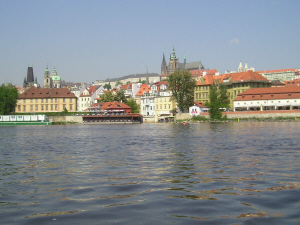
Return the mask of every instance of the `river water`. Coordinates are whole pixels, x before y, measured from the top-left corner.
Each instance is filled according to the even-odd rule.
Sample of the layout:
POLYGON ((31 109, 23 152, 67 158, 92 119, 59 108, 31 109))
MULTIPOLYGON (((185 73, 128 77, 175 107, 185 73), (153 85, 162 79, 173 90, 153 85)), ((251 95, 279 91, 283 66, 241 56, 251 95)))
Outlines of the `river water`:
POLYGON ((55 224, 59 225, 100 224, 225 224, 300 224, 300 157, 299 122, 237 122, 235 123, 219 123, 175 124, 97 125, 36 126, 0 127, 1 144, 0 149, 0 224, 27 224, 34 225, 55 224))

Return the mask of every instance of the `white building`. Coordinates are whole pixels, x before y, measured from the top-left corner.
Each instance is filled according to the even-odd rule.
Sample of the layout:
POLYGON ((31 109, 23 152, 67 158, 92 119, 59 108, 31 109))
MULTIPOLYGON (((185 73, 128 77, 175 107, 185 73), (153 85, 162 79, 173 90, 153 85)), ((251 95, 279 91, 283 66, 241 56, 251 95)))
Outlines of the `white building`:
POLYGON ((234 101, 234 111, 254 111, 277 110, 289 110, 300 109, 300 86, 291 86, 289 87, 277 87, 261 88, 257 88, 249 89, 239 94, 234 101))

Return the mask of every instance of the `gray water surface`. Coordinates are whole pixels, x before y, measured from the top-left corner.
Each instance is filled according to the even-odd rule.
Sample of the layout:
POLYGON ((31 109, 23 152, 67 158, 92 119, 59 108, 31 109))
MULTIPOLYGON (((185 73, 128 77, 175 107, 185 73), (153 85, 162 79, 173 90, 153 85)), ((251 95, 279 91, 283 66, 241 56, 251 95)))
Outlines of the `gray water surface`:
POLYGON ((244 122, 242 123, 204 123, 183 125, 179 124, 98 125, 42 126, 0 127, 0 216, 1 224, 27 224, 34 225, 55 224, 59 225, 96 224, 232 224, 300 224, 300 199, 299 122, 244 122))

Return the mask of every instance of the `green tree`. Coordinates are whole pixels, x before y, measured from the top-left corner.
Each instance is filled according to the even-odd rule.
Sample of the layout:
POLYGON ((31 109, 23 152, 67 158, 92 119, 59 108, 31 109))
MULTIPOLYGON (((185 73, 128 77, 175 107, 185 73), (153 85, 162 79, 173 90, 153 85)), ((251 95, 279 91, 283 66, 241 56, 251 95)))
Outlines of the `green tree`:
POLYGON ((222 83, 218 85, 219 91, 219 99, 221 104, 221 108, 229 108, 229 105, 230 101, 227 93, 227 85, 226 85, 222 83))
POLYGON ((106 84, 102 87, 104 87, 104 89, 110 90, 111 88, 111 86, 109 82, 108 84, 106 84))
POLYGON ((118 92, 114 93, 111 91, 109 91, 104 94, 100 96, 98 97, 100 97, 99 102, 111 102, 115 101, 122 102, 126 103, 127 101, 126 96, 125 98, 124 90, 119 90, 118 92))
POLYGON ((176 100, 179 108, 183 113, 184 109, 187 109, 194 104, 194 89, 196 85, 196 81, 192 78, 192 76, 190 72, 185 70, 176 70, 175 72, 170 74, 168 77, 169 88, 170 88, 172 92, 172 95, 176 100))
POLYGON ((2 85, 0 88, 0 115, 7 115, 15 112, 15 108, 17 103, 17 99, 19 95, 18 91, 16 87, 10 84, 6 85, 2 84, 2 85))
POLYGON ((209 102, 205 104, 209 107, 209 109, 210 119, 214 119, 219 120, 222 118, 222 112, 220 111, 221 105, 221 103, 219 97, 219 93, 218 86, 214 83, 210 86, 209 97, 209 102))
POLYGON ((216 84, 215 82, 211 85, 209 95, 209 102, 205 104, 209 107, 210 119, 213 119, 218 120, 222 119, 222 113, 221 108, 228 108, 229 106, 229 99, 227 93, 227 86, 223 84, 216 84))
POLYGON ((139 113, 140 111, 140 105, 136 103, 137 102, 133 99, 129 99, 126 104, 131 107, 132 114, 133 113, 139 113))
POLYGON ((124 90, 119 90, 114 96, 114 101, 116 101, 126 103, 127 101, 127 97, 126 99, 124 90))
POLYGON ((112 102, 114 101, 114 97, 112 91, 108 91, 106 92, 102 95, 98 96, 101 98, 97 101, 102 102, 112 102))

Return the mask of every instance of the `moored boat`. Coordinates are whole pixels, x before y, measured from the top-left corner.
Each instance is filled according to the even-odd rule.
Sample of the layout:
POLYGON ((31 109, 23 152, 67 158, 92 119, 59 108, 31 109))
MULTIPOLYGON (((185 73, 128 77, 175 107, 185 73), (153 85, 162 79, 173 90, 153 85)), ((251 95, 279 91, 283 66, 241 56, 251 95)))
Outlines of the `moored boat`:
POLYGON ((27 125, 52 125, 53 123, 48 120, 46 116, 47 115, 0 115, 0 126, 8 126, 27 125))

